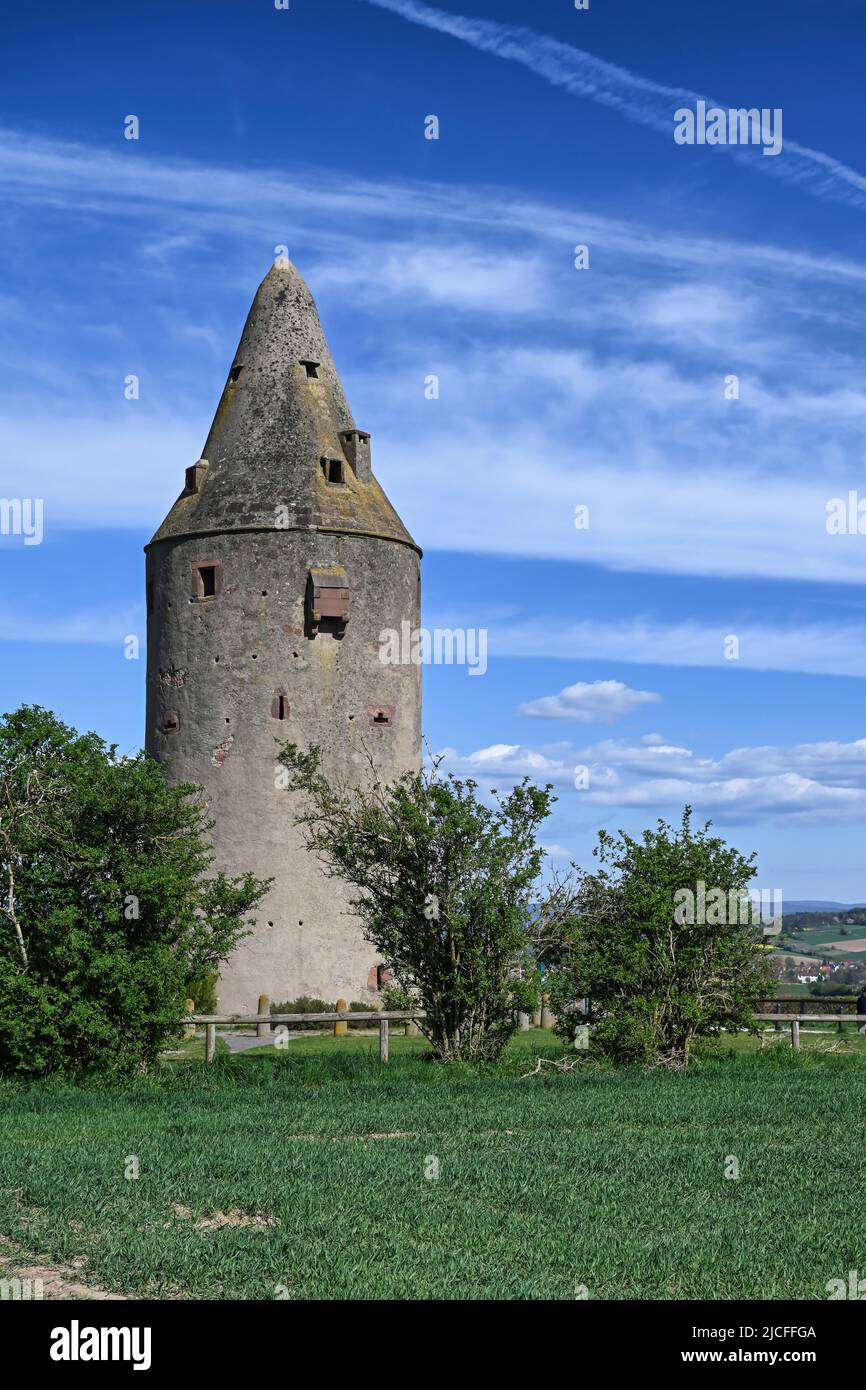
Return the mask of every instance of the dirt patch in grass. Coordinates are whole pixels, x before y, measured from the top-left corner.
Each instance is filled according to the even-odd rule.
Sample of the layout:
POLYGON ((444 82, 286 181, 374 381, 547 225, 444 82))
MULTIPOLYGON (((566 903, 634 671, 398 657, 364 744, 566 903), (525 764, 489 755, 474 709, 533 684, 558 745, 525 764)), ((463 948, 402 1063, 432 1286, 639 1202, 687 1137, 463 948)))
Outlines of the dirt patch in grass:
POLYGON ((31 1289, 38 1280, 42 1285, 40 1297, 44 1300, 125 1301, 127 1296, 107 1291, 98 1286, 84 1283, 77 1273, 85 1264, 84 1257, 78 1257, 68 1266, 51 1267, 37 1262, 25 1262, 27 1258, 15 1249, 11 1242, 0 1235, 0 1279, 30 1281, 31 1289))
MULTIPOLYGON (((194 1224, 194 1229, 198 1231, 218 1230, 227 1227, 241 1227, 264 1230, 281 1225, 277 1218, 259 1212, 249 1213, 237 1207, 226 1211, 219 1211, 198 1218, 194 1224)), ((192 1220, 193 1212, 187 1207, 180 1204, 172 1204, 172 1210, 176 1218, 183 1221, 192 1220)), ((167 1222, 164 1228, 169 1229, 174 1223, 167 1222)))
POLYGON ((304 1133, 287 1136, 287 1142, 329 1142, 334 1143, 392 1139, 411 1139, 419 1137, 419 1132, 401 1131, 394 1131, 390 1132, 328 1136, 304 1133))

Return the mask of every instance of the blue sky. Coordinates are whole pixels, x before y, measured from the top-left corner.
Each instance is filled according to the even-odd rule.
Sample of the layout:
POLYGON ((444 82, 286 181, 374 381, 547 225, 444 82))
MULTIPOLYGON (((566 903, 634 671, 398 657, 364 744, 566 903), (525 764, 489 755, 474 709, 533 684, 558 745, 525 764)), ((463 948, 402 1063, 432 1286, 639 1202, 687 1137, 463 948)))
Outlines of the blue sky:
POLYGON ((672 3, 481 0, 292 0, 286 12, 269 1, 69 5, 49 2, 23 11, 6 37, 0 132, 0 496, 45 499, 43 544, 0 535, 0 708, 35 701, 131 750, 143 742, 144 662, 124 659, 124 637, 144 633, 143 548, 200 452, 253 291, 282 244, 310 283, 358 423, 373 432, 374 468, 424 551, 424 624, 487 628, 491 655, 486 676, 436 666, 425 669, 425 734, 452 765, 500 787, 524 771, 555 783, 560 800, 545 837, 556 861, 586 860, 599 825, 637 830, 691 802, 742 849, 759 851, 759 884, 795 897, 866 901, 862 826, 866 809, 866 536, 827 533, 827 501, 866 487, 865 165, 862 66, 866 4, 836 0, 689 6, 672 3), (676 145, 673 112, 697 99, 783 111, 783 152, 676 145), (139 116, 140 140, 123 139, 127 115, 139 116), (589 270, 574 269, 575 245, 589 246, 589 270), (124 399, 127 375, 140 377, 140 399, 124 399), (424 121, 439 116, 440 139, 424 140, 424 121), (424 398, 428 375, 440 376, 439 400, 424 398), (575 766, 590 768, 588 788, 574 789, 575 766), (739 400, 724 398, 729 375, 739 377, 739 400), (578 506, 589 507, 589 529, 574 528, 578 506))

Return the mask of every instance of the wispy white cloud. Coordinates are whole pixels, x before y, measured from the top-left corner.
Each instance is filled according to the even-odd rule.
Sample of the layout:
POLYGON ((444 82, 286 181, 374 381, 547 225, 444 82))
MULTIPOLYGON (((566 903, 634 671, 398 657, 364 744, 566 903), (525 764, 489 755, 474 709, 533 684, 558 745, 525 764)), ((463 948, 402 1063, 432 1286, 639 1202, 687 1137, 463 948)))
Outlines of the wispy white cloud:
POLYGON ((379 305, 389 299, 416 305, 420 302, 460 308, 462 312, 513 316, 542 311, 555 300, 548 265, 538 257, 503 254, 494 258, 472 244, 454 242, 448 245, 395 244, 383 249, 359 245, 352 254, 321 263, 314 275, 317 292, 352 290, 353 301, 379 305))
MULTIPOLYGON (((522 200, 512 192, 336 178, 332 170, 248 171, 166 161, 0 132, 0 192, 38 227, 52 210, 71 228, 77 216, 125 220, 138 285, 159 274, 159 291, 138 310, 136 335, 117 322, 113 284, 104 285, 107 335, 89 333, 85 354, 71 305, 50 325, 0 317, 0 463, 3 495, 41 495, 52 526, 155 526, 178 492, 182 471, 202 446, 252 285, 226 293, 253 240, 266 253, 306 223, 314 228, 305 271, 319 297, 358 420, 374 431, 374 467, 424 547, 588 561, 613 569, 863 583, 862 538, 826 534, 826 502, 860 485, 866 394, 862 381, 863 324, 840 340, 834 329, 840 311, 862 319, 866 266, 775 247, 696 239, 574 207, 522 200), (603 276, 571 270, 570 251, 577 236, 600 240, 610 267, 603 276), (142 400, 122 402, 125 373, 141 372, 142 400), (831 324, 832 336, 803 330, 803 309, 831 324), (740 375, 740 400, 725 400, 724 381, 730 371, 740 375), (442 379, 439 400, 425 400, 424 382, 431 372, 442 379), (738 266, 738 290, 712 271, 733 262, 738 266), (572 523, 576 505, 589 507, 590 526, 578 532, 572 523), (809 294, 798 293, 792 277, 809 275, 809 294)), ((129 266, 116 268, 128 293, 129 266)))
POLYGON ((7 606, 0 607, 0 641, 15 643, 95 645, 116 645, 120 652, 128 636, 138 637, 143 655, 146 623, 143 605, 129 605, 124 607, 91 609, 65 612, 41 611, 32 607, 17 609, 7 606))
MULTIPOLYGON (((524 27, 450 13, 415 0, 365 0, 407 20, 440 33, 447 34, 483 52, 523 65, 552 85, 609 108, 633 122, 665 134, 673 142, 673 112, 682 105, 693 107, 698 100, 706 101, 708 107, 754 105, 740 101, 726 104, 686 88, 663 85, 586 52, 524 27)), ((760 151, 733 144, 707 148, 702 155, 725 151, 751 167, 784 180, 817 197, 831 199, 866 211, 866 177, 833 157, 786 138, 781 156, 770 159, 760 158, 760 151)))
MULTIPOLYGON (((587 620, 547 626, 534 619, 492 624, 489 629, 488 648, 491 657, 504 656, 532 659, 603 660, 658 666, 724 668, 734 680, 738 669, 866 677, 866 624, 829 622, 784 626, 744 624, 734 631, 723 623, 705 620, 667 621, 638 616, 633 619, 587 620), (732 660, 725 653, 737 650, 725 643, 730 636, 737 636, 739 656, 732 660)), ((448 618, 455 625, 460 625, 460 615, 455 613, 448 618)))
POLYGON ((554 753, 512 744, 495 744, 462 756, 452 749, 445 750, 445 764, 449 770, 476 778, 483 787, 507 784, 527 776, 539 782, 552 783, 561 795, 573 794, 574 804, 619 812, 638 811, 654 815, 692 804, 699 816, 709 815, 722 824, 752 824, 779 820, 809 825, 860 820, 866 812, 866 738, 848 743, 833 742, 734 749, 719 759, 700 756, 687 747, 667 744, 631 744, 613 740, 554 753), (581 773, 579 790, 574 789, 576 773, 581 773))
MULTIPOLYGON (((492 184, 456 185, 427 180, 363 179, 349 171, 301 164, 279 169, 247 169, 198 161, 148 157, 139 150, 130 153, 0 128, 0 185, 6 205, 38 210, 38 215, 92 219, 93 214, 135 223, 142 237, 125 249, 159 263, 189 255, 204 273, 219 249, 219 238, 228 236, 271 249, 270 238, 297 238, 320 253, 315 279, 342 260, 366 277, 382 255, 383 237, 370 244, 375 228, 415 228, 419 247, 429 247, 444 226, 467 238, 486 228, 502 236, 513 235, 515 252, 529 241, 570 249, 576 239, 590 242, 616 263, 629 258, 642 265, 705 273, 708 266, 736 263, 739 279, 753 274, 783 282, 791 278, 866 285, 866 264, 846 257, 779 244, 708 235, 700 225, 685 230, 632 218, 606 216, 595 199, 559 201, 522 196, 511 187, 492 184)), ((224 260, 221 277, 230 284, 237 273, 224 260)), ((391 230, 387 241, 397 243, 399 234, 391 230)))
POLYGON ((548 858, 555 859, 572 859, 572 852, 565 847, 555 842, 553 843, 543 843, 541 846, 548 858))
MULTIPOLYGON (((106 405, 104 414, 38 413, 21 408, 15 414, 0 412, 1 496, 43 498, 45 537, 69 529, 143 528, 153 532, 183 487, 184 467, 200 455, 204 431, 187 420, 157 414, 140 400, 125 402, 125 409, 106 405)), ((115 402, 122 393, 122 375, 119 371, 112 395, 115 402)))
POLYGON ((594 682, 579 682, 566 687, 557 694, 539 698, 521 705, 519 712, 525 716, 583 723, 611 723, 646 704, 659 702, 662 696, 653 692, 635 690, 616 680, 598 680, 594 682))

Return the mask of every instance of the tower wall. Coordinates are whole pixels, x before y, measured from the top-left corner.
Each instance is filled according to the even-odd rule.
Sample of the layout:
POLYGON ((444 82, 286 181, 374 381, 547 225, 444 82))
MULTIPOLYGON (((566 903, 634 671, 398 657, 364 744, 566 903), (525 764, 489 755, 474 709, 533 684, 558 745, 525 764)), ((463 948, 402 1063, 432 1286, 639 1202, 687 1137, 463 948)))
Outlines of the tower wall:
POLYGON ((325 875, 292 823, 298 798, 276 786, 276 750, 283 742, 322 746, 324 773, 359 784, 370 776, 369 756, 385 781, 418 767, 420 759, 421 670, 417 665, 387 665, 380 660, 381 630, 420 625, 420 561, 413 545, 381 537, 310 530, 237 530, 158 540, 148 549, 148 658, 147 749, 165 765, 172 780, 201 784, 212 820, 216 867, 235 874, 247 871, 276 880, 257 911, 257 926, 224 968, 219 989, 221 1010, 249 1012, 262 992, 279 1001, 307 994, 326 998, 372 998, 377 956, 347 909, 345 888, 325 875), (349 593, 349 618, 342 637, 325 630, 310 634, 308 586, 310 569, 343 566, 349 593), (198 595, 195 566, 213 566, 220 586, 212 597, 198 595), (390 723, 374 723, 370 710, 382 711, 390 723))

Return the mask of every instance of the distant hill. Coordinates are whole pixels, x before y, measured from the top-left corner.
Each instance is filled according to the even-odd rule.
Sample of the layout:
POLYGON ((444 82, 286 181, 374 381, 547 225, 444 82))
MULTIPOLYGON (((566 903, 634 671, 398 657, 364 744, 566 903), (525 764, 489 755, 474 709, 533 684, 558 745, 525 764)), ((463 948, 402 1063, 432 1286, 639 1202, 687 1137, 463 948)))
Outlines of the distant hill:
POLYGON ((783 914, 813 912, 840 912, 864 907, 863 903, 844 903, 822 900, 785 900, 783 902, 783 914))
MULTIPOLYGON (((814 931, 820 927, 866 927, 866 908, 841 908, 836 912, 790 912, 785 908, 782 918, 785 930, 814 931)), ((863 935, 861 930, 859 935, 863 935)))

